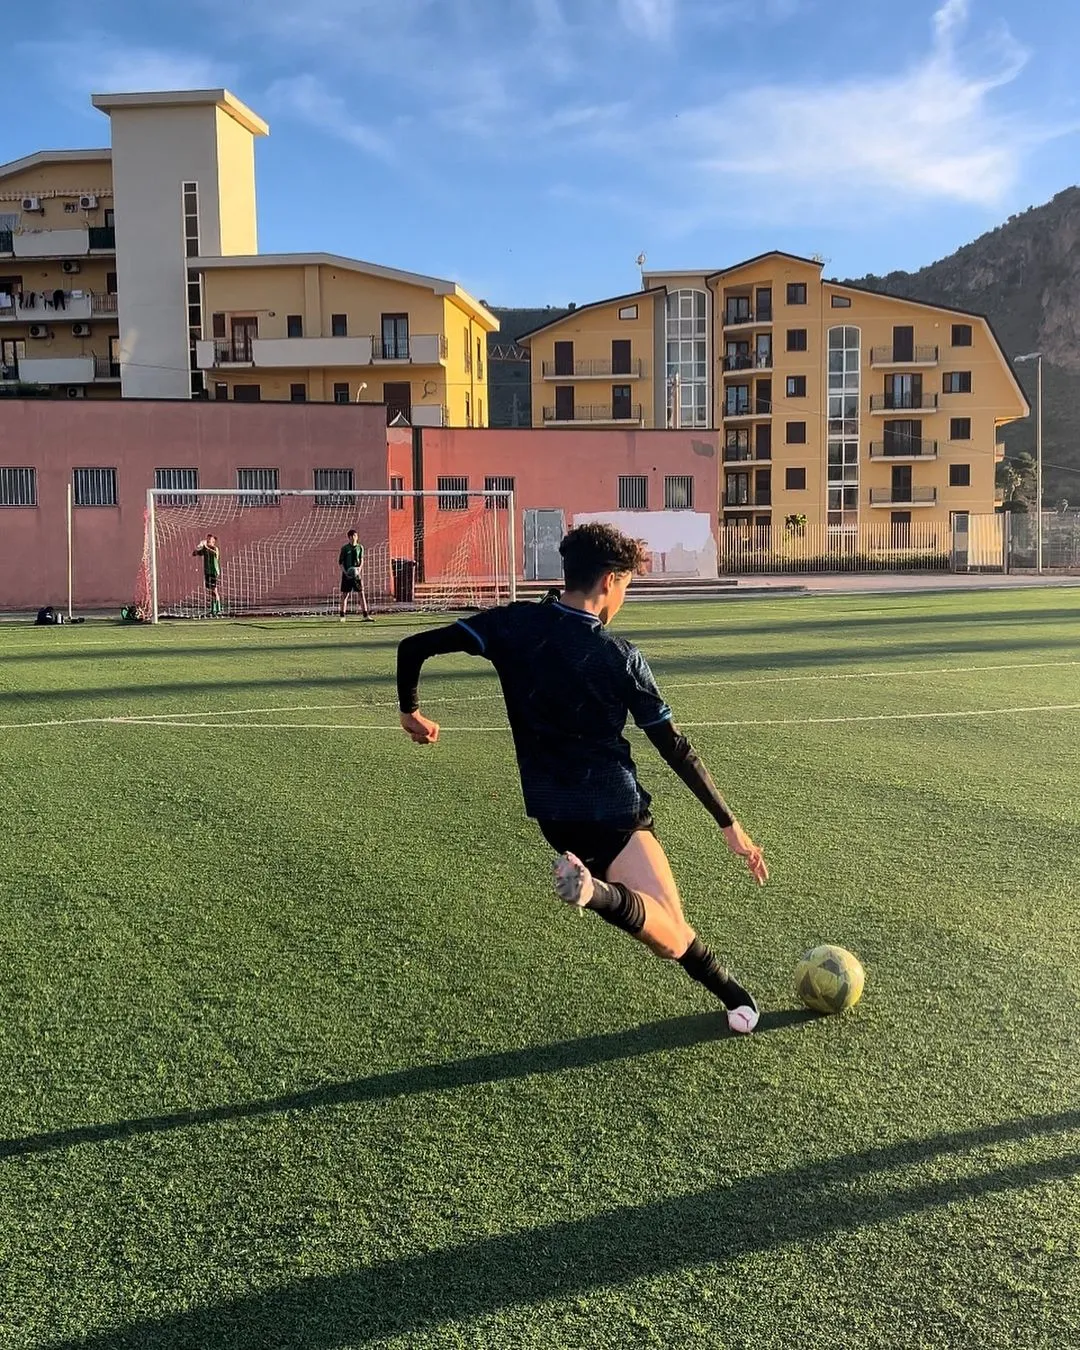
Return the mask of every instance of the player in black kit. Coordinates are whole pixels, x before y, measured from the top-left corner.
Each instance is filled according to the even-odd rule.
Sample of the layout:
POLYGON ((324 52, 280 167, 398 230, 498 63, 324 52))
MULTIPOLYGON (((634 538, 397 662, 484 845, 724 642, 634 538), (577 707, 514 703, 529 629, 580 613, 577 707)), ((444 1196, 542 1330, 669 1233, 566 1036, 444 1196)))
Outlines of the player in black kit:
POLYGON ((730 851, 743 858, 759 886, 769 878, 763 853, 732 815, 689 742, 677 729, 644 657, 634 645, 609 633, 607 626, 622 606, 630 581, 643 562, 642 546, 608 525, 588 524, 571 531, 560 544, 566 585, 560 599, 549 594, 543 604, 522 602, 487 610, 451 625, 412 635, 398 646, 397 677, 402 727, 418 745, 436 742, 440 727, 420 713, 417 688, 422 664, 433 655, 457 652, 486 657, 499 675, 516 751, 526 811, 556 852, 555 891, 569 905, 587 909, 634 936, 662 958, 675 960, 724 1004, 732 1031, 752 1032, 760 1015, 753 997, 724 969, 686 921, 668 860, 654 832, 650 794, 640 785, 624 730, 628 714, 721 827, 730 851))

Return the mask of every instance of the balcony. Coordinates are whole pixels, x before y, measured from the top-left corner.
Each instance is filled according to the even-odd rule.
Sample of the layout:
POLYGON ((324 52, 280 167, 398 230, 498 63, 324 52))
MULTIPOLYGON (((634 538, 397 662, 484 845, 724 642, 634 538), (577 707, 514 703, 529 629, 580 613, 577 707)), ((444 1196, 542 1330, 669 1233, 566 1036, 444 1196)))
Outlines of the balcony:
MULTIPOLYGON (((251 359, 257 369, 302 369, 366 367, 372 365, 372 338, 367 336, 348 338, 322 338, 316 337, 272 339, 255 338, 250 341, 251 359)), ((225 346, 232 346, 226 339, 225 346)))
POLYGON ((623 425, 642 425, 642 409, 640 404, 615 409, 609 404, 577 406, 568 411, 568 415, 561 414, 556 408, 543 407, 543 422, 548 425, 570 426, 583 424, 600 425, 606 424, 623 425))
POLYGON ((96 374, 96 359, 92 356, 67 358, 20 358, 18 365, 18 378, 25 382, 46 385, 84 385, 94 382, 96 374))
POLYGON ((449 425, 449 412, 446 406, 413 405, 411 409, 410 422, 413 426, 443 427, 449 425))
POLYGON ((733 308, 729 306, 725 309, 724 328, 734 328, 757 324, 763 326, 773 324, 773 313, 771 308, 762 308, 756 311, 752 309, 733 308))
POLYGON ((89 320, 92 315, 92 297, 89 292, 78 290, 70 291, 50 290, 46 292, 28 292, 10 297, 11 303, 5 305, 0 299, 0 321, 35 323, 54 325, 89 320))
POLYGON ((752 353, 724 356, 722 365, 724 373, 752 371, 770 371, 774 365, 771 351, 767 353, 752 353))
POLYGON ((907 460, 935 460, 938 455, 938 441, 913 439, 892 441, 875 441, 870 443, 870 460, 901 462, 907 460))
POLYGON ((118 298, 117 294, 101 293, 91 293, 91 301, 92 317, 109 317, 118 315, 118 298))
POLYGON ((204 369, 227 366, 254 366, 254 352, 255 340, 248 335, 238 336, 234 338, 217 338, 209 340, 201 340, 196 343, 196 358, 200 369, 204 369))
POLYGON ((90 252, 115 252, 116 246, 115 227, 90 227, 88 231, 88 246, 90 252))
POLYGON ((629 363, 613 361, 609 359, 581 359, 571 363, 546 361, 542 362, 542 379, 549 380, 625 379, 629 380, 642 378, 646 372, 642 359, 632 359, 629 363), (572 365, 572 369, 567 368, 568 364, 572 365))
POLYGON ((378 364, 388 363, 423 365, 435 365, 448 359, 448 341, 444 334, 413 334, 406 337, 393 339, 375 335, 370 338, 372 362, 378 364))
POLYGON ((870 507, 933 507, 937 501, 937 489, 933 487, 912 487, 905 489, 893 487, 881 488, 871 488, 870 493, 870 507))
POLYGON ((95 382, 102 382, 117 381, 121 379, 120 363, 108 356, 93 356, 95 382))
POLYGON ((745 419, 768 418, 772 416, 772 399, 754 399, 747 401, 740 401, 736 403, 725 403, 723 411, 724 419, 745 419))
POLYGON ((916 346, 912 348, 898 349, 891 346, 876 346, 871 349, 871 367, 932 367, 938 365, 939 351, 938 346, 916 346))
POLYGON ((67 229, 24 229, 11 235, 11 252, 17 258, 37 259, 85 257, 89 250, 89 230, 84 226, 67 229))
POLYGON ((938 408, 938 394, 914 394, 907 391, 870 395, 870 410, 872 414, 889 414, 895 412, 919 413, 924 414, 936 412, 938 408))
POLYGON ((771 449, 765 453, 758 453, 754 448, 738 446, 725 446, 723 450, 723 463, 752 463, 762 465, 771 463, 771 449))

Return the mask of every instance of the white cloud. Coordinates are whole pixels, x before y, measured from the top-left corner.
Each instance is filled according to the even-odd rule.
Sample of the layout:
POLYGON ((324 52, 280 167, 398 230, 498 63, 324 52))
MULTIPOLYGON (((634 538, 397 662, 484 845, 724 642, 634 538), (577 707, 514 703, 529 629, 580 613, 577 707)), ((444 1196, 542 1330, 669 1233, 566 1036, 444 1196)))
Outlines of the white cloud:
POLYGON ((103 33, 90 33, 76 41, 37 41, 18 44, 16 50, 35 61, 51 82, 70 90, 75 76, 81 100, 87 87, 94 93, 152 92, 220 87, 232 81, 235 70, 227 64, 185 51, 125 44, 114 37, 103 33))
POLYGON ((383 134, 351 116, 344 99, 332 93, 313 74, 304 74, 292 78, 277 80, 269 89, 266 96, 269 110, 277 109, 295 116, 324 133, 342 140, 369 155, 389 161, 394 159, 393 147, 383 134))
POLYGON ((677 0, 618 0, 618 11, 621 20, 630 32, 655 42, 670 38, 675 22, 677 0))

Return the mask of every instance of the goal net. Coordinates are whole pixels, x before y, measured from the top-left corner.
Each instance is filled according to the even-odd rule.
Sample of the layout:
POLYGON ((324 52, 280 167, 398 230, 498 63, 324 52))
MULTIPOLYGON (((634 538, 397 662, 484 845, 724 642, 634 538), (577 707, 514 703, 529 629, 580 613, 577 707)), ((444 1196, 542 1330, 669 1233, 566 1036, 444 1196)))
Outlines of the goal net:
MULTIPOLYGON (((505 491, 255 491, 199 488, 191 493, 150 489, 146 511, 144 549, 136 593, 138 609, 146 619, 207 617, 215 609, 228 616, 331 614, 340 607, 342 572, 338 559, 352 529, 364 551, 359 577, 368 607, 374 612, 480 608, 514 598, 513 494, 505 491), (195 552, 211 536, 216 536, 220 574, 216 585, 217 607, 204 575, 204 559, 195 552)), ((360 597, 351 596, 350 611, 360 597)))

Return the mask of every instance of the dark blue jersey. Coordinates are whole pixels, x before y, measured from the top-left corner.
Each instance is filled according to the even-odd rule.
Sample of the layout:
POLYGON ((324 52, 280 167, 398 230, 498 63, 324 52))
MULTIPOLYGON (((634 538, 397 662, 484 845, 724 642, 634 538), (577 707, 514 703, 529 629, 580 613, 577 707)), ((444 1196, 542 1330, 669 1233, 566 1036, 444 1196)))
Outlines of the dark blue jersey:
POLYGON ((488 659, 499 676, 514 740, 527 813, 537 819, 630 822, 649 809, 651 797, 638 782, 631 749, 623 734, 628 715, 643 729, 668 721, 672 715, 641 652, 626 640, 610 634, 597 617, 556 602, 544 604, 521 602, 481 612, 458 623, 472 641, 470 652, 488 659))

